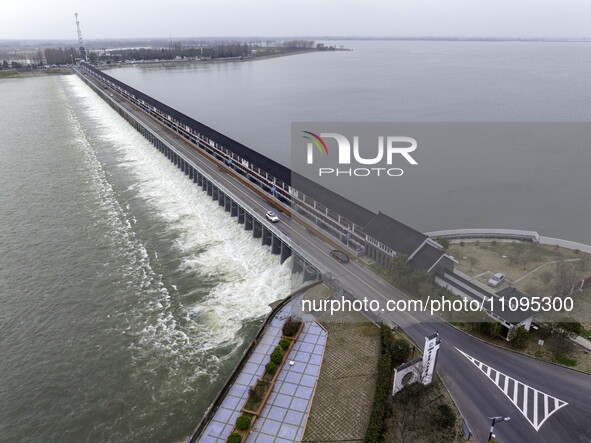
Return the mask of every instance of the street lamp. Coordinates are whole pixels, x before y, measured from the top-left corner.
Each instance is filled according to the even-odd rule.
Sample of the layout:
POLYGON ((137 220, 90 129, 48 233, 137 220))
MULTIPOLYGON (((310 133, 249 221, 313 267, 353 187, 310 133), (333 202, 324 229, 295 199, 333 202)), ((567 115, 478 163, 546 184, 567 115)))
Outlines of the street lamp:
POLYGON ((499 417, 486 417, 492 421, 489 436, 487 440, 487 441, 491 441, 495 437, 494 432, 493 434, 495 424, 499 422, 505 421, 509 421, 511 417, 503 417, 497 416, 499 417))

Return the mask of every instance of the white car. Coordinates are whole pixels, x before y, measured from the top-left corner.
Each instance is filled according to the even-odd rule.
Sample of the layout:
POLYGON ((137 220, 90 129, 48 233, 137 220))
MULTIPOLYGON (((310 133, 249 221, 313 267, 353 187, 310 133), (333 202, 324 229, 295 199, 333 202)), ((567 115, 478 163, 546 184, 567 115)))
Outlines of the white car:
POLYGON ((488 285, 492 287, 498 287, 505 279, 505 275, 501 273, 496 273, 488 280, 488 285))
POLYGON ((265 215, 267 219, 273 223, 279 222, 279 217, 272 211, 268 211, 265 215))

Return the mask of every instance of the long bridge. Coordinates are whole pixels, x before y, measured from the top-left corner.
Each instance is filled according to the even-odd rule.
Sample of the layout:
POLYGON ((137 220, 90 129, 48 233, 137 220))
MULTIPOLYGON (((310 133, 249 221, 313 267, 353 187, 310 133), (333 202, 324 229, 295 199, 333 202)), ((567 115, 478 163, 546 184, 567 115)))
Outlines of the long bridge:
MULTIPOLYGON (((361 252, 382 266, 399 251, 407 254, 414 269, 429 271, 448 268, 451 264, 439 245, 427 236, 381 213, 375 214, 303 179, 297 181, 299 189, 291 187, 292 171, 85 63, 81 63, 75 73, 138 131, 231 215, 282 260, 292 256, 293 272, 303 272, 305 280, 326 279, 335 282, 353 298, 373 300, 383 303, 389 300, 409 300, 404 294, 355 261, 342 265, 329 256, 335 246, 354 256, 361 252), (263 214, 274 208, 286 215, 276 224, 270 223, 263 214)), ((591 412, 591 376, 527 357, 480 341, 457 330, 437 317, 420 312, 378 312, 378 318, 400 326, 417 344, 437 329, 443 341, 437 370, 478 442, 486 441, 490 416, 509 415, 513 419, 495 431, 502 442, 591 442, 591 428, 586 424, 591 412), (567 403, 559 409, 547 407, 549 398, 567 403)))

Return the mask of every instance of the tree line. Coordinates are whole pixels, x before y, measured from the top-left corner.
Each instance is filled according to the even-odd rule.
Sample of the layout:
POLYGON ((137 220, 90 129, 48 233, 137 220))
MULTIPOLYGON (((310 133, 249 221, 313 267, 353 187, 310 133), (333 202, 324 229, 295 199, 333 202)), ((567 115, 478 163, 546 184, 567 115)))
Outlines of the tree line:
POLYGON ((19 54, 4 52, 0 53, 0 61, 1 59, 0 69, 34 69, 45 64, 50 65, 60 65, 71 64, 75 59, 79 58, 79 52, 78 48, 69 47, 67 48, 47 48, 43 50, 17 53, 19 54))
POLYGON ((171 43, 168 48, 145 48, 123 49, 109 51, 109 55, 101 55, 97 60, 103 60, 116 57, 122 60, 172 60, 178 57, 182 59, 187 58, 200 58, 211 59, 241 57, 249 57, 256 53, 262 54, 288 52, 299 50, 310 50, 314 49, 314 41, 300 40, 291 40, 280 42, 266 42, 265 47, 258 43, 228 42, 211 45, 184 46, 179 42, 171 43))

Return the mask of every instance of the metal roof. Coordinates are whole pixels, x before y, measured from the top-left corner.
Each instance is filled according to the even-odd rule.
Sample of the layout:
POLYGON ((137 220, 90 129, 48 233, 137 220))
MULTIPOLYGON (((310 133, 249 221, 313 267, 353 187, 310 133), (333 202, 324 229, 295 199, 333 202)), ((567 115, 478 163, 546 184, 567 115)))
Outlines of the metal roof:
POLYGON ((428 237, 424 234, 384 214, 380 212, 364 227, 364 232, 373 238, 397 252, 401 252, 410 256, 428 237))

